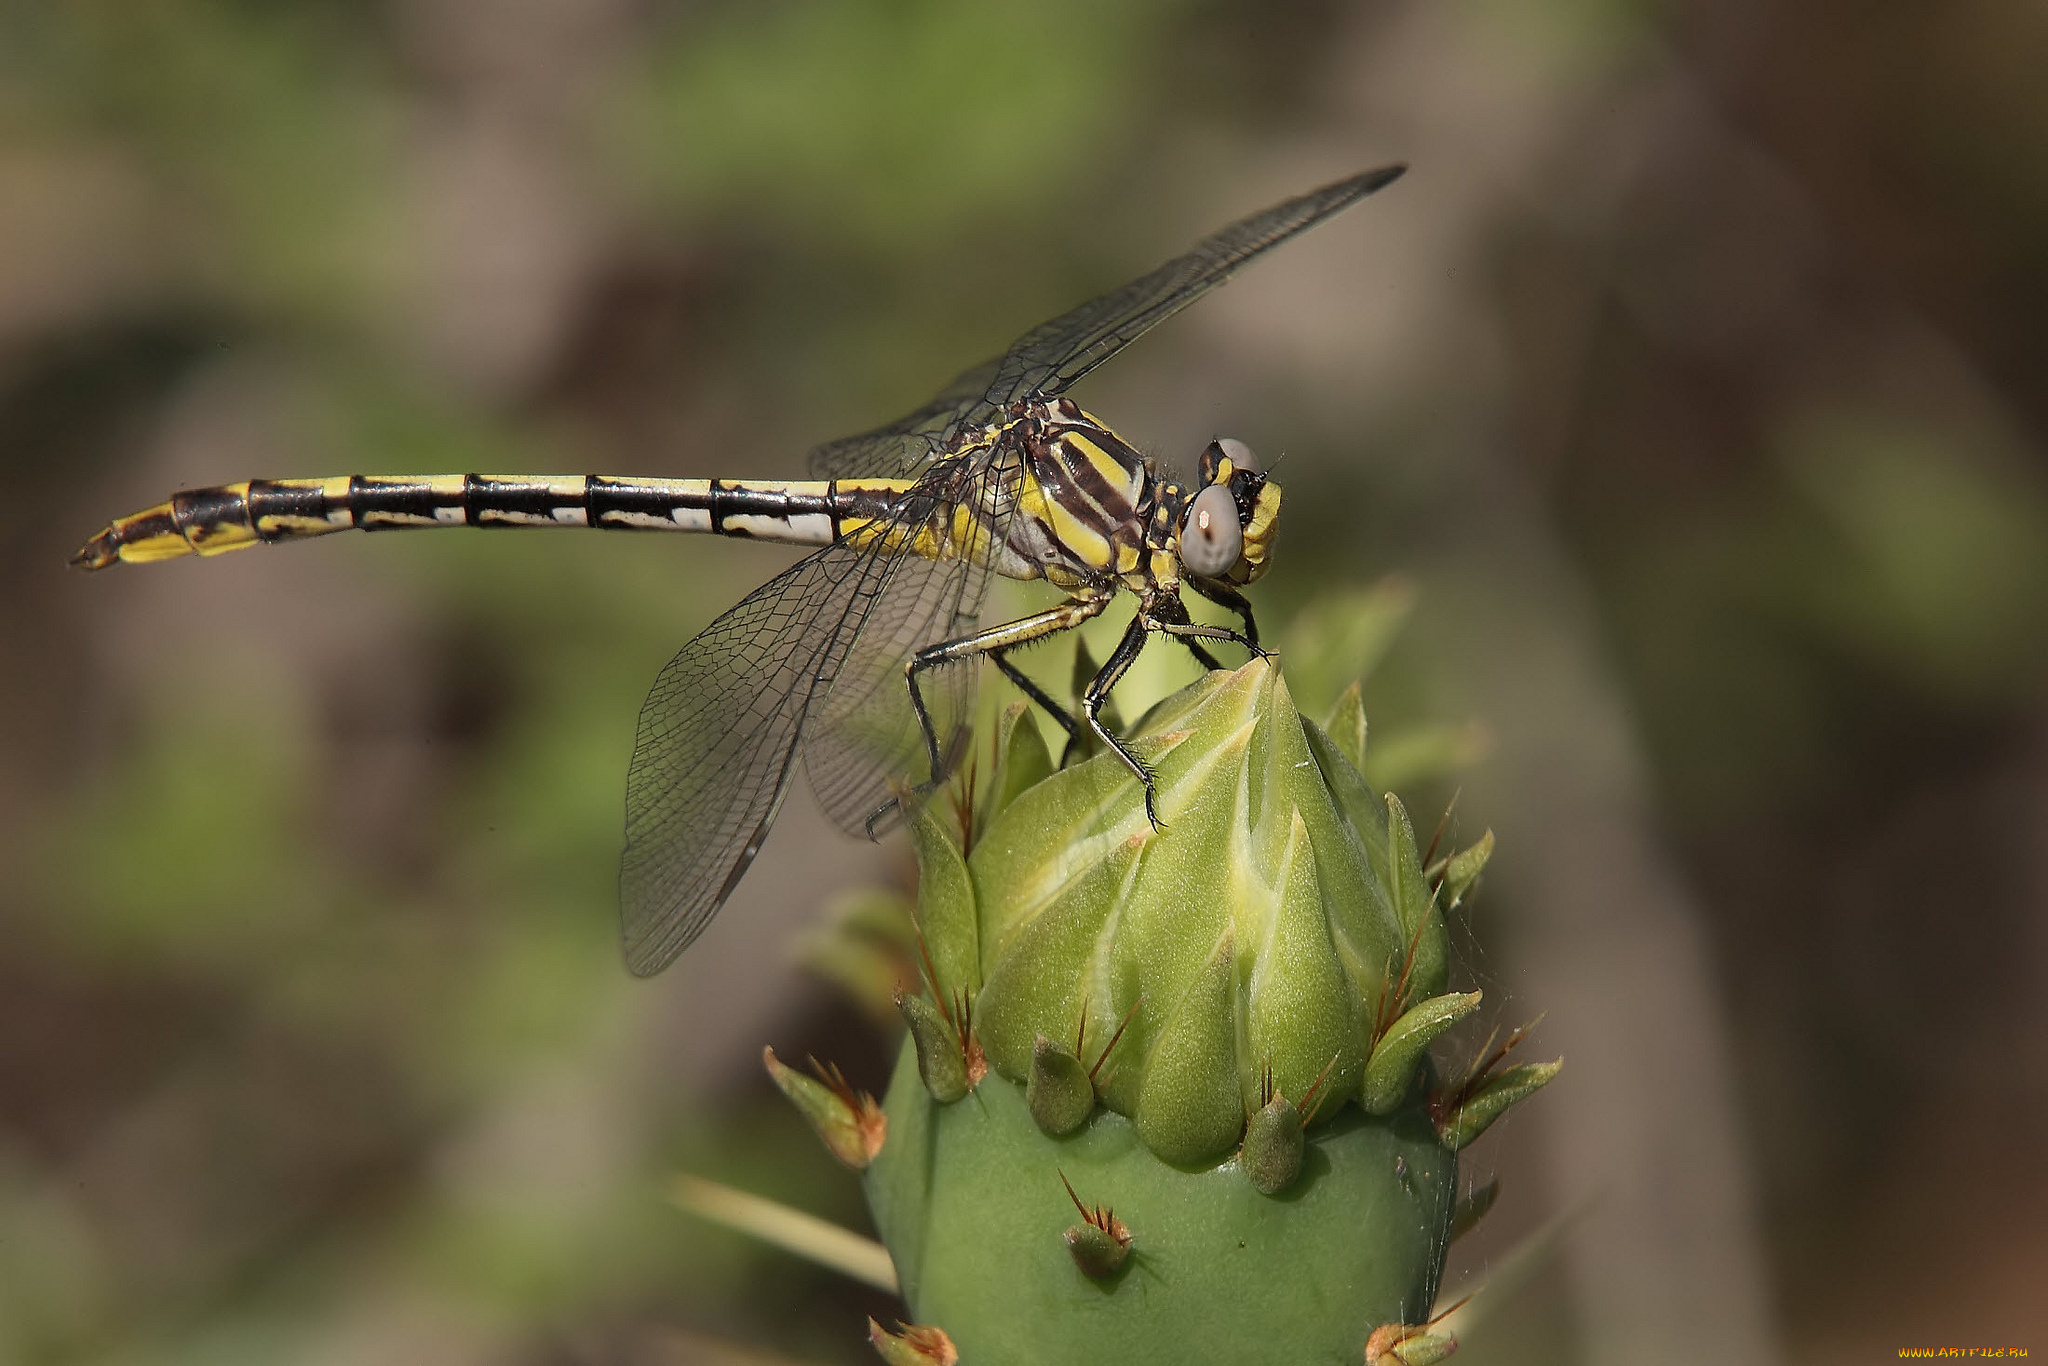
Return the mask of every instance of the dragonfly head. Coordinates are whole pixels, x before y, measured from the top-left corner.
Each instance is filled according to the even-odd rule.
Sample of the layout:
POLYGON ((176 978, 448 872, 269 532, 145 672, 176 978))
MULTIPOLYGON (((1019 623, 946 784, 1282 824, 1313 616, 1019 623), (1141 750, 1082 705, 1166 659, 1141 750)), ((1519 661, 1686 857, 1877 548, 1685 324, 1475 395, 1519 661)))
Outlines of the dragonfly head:
POLYGON ((1280 490, 1259 467, 1256 458, 1243 442, 1227 438, 1212 442, 1201 455, 1200 466, 1201 485, 1187 504, 1180 531, 1180 559, 1192 575, 1239 585, 1251 583, 1264 572, 1277 529, 1280 490))

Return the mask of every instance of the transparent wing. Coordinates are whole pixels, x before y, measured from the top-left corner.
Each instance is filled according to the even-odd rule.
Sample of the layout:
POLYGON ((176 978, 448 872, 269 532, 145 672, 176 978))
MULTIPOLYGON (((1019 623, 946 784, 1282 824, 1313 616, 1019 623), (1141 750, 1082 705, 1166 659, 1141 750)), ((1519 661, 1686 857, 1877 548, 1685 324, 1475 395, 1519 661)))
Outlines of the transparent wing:
POLYGON ((667 965, 702 932, 757 855, 786 792, 807 716, 850 651, 897 561, 855 552, 841 543, 813 553, 754 592, 697 635, 662 669, 641 710, 627 787, 627 829, 620 878, 623 941, 628 965, 638 975, 651 975, 667 965))
POLYGON ((1139 336, 1219 284, 1245 263, 1400 177, 1406 166, 1395 165, 1361 173, 1283 202, 1210 235, 1189 252, 1125 286, 1093 300, 1025 334, 998 363, 982 401, 987 411, 999 411, 1021 397, 1058 395, 1139 336))
MULTIPOLYGON (((970 561, 913 561, 899 566, 817 715, 816 728, 805 738, 804 763, 821 806, 838 827, 852 835, 880 834, 899 823, 906 805, 891 802, 932 777, 929 753, 911 704, 904 665, 916 649, 973 632, 988 571, 970 561)), ((970 718, 978 671, 970 662, 926 670, 918 684, 940 748, 942 777, 970 718)))
POLYGON ((1058 395, 1142 334, 1207 292, 1249 261, 1398 178, 1406 168, 1397 164, 1365 172, 1288 200, 1212 234, 1189 253, 1124 286, 1029 331, 1001 357, 965 370, 923 407, 884 427, 821 445, 810 452, 809 467, 818 478, 917 478, 965 431, 978 430, 1021 398, 1058 395))
MULTIPOLYGON (((905 676, 905 662, 920 648, 974 633, 989 577, 985 553, 958 559, 906 561, 895 569, 817 714, 817 727, 806 740, 805 763, 821 806, 841 828, 856 835, 880 832, 893 826, 908 810, 901 802, 885 813, 885 806, 911 784, 934 777, 923 731, 915 716, 905 676)), ((960 500, 982 510, 981 534, 994 539, 1004 533, 1016 480, 1016 456, 1009 452, 995 459, 933 472, 927 501, 914 500, 906 516, 949 515, 960 500)), ((969 723, 979 668, 968 660, 921 672, 919 686, 941 753, 941 777, 959 737, 969 723)))
POLYGON ((895 422, 869 432, 829 442, 814 449, 808 457, 809 468, 818 478, 919 478, 934 456, 942 452, 957 431, 983 426, 995 413, 984 398, 1001 361, 993 358, 961 373, 927 404, 895 422))

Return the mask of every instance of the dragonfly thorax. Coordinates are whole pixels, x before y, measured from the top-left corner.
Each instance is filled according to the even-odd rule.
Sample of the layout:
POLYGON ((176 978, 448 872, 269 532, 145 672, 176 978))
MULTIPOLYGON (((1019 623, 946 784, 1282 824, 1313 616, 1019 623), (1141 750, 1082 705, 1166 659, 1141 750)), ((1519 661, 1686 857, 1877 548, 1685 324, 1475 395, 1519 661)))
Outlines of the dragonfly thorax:
POLYGON ((1002 436, 1016 451, 1015 509, 996 568, 1009 577, 1043 577, 1064 588, 1104 588, 1143 569, 1147 559, 1147 531, 1157 500, 1157 486, 1146 459, 1128 443, 1068 399, 1028 403, 1002 436))
POLYGON ((996 448, 1008 447, 1014 476, 1000 496, 1015 507, 992 567, 1009 578, 1044 578, 1065 589, 1113 590, 1119 583, 1138 592, 1170 587, 1186 576, 1239 586, 1255 581, 1265 571, 1277 529, 1280 489, 1259 468, 1245 444, 1229 439, 1212 442, 1200 458, 1199 481, 1192 489, 1156 478, 1150 461, 1099 420, 1065 398, 1018 404, 1005 424, 981 438, 996 448))

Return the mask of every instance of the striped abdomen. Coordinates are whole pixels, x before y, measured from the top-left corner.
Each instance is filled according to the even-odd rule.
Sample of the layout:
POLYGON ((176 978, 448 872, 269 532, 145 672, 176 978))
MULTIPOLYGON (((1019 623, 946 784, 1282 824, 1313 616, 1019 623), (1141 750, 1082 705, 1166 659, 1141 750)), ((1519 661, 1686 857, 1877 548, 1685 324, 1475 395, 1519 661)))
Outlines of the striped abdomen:
POLYGON ((876 521, 894 519, 911 484, 901 480, 764 481, 619 478, 604 476, 458 476, 351 476, 290 480, 259 480, 177 493, 166 503, 114 521, 79 550, 72 563, 93 570, 121 561, 144 562, 195 553, 208 556, 260 543, 324 535, 332 532, 453 526, 560 527, 698 532, 814 546, 849 537, 863 550, 905 548, 928 557, 960 552, 957 533, 942 524, 890 530, 886 538, 861 536, 876 521))

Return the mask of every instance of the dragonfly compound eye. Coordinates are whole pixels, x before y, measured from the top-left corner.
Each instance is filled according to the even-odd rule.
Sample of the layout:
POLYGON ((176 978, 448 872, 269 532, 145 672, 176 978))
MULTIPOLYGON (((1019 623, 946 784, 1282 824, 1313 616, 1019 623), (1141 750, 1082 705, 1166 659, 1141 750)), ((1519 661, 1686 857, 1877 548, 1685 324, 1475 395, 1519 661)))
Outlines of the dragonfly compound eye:
POLYGON ((1210 443, 1203 451, 1199 463, 1200 482, 1204 484, 1220 483, 1223 465, 1226 460, 1230 463, 1233 474, 1262 474, 1263 470, 1256 456, 1245 442, 1232 438, 1220 438, 1210 443))
POLYGON ((1236 501, 1227 485, 1212 485, 1200 492, 1191 502, 1181 530, 1179 559, 1192 574, 1206 578, 1220 577, 1235 566, 1242 553, 1243 542, 1236 501))
POLYGON ((1235 469, 1252 473, 1263 473, 1263 469, 1257 457, 1247 444, 1234 438, 1221 438, 1216 443, 1222 454, 1230 460, 1235 469))

